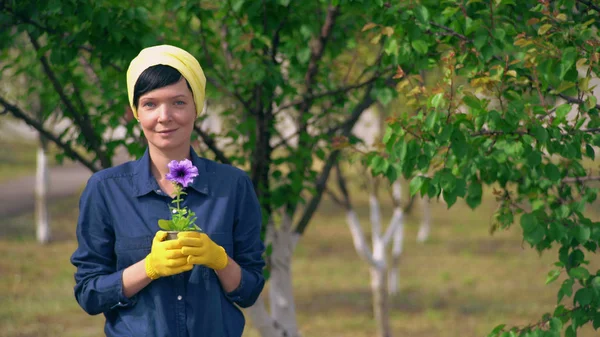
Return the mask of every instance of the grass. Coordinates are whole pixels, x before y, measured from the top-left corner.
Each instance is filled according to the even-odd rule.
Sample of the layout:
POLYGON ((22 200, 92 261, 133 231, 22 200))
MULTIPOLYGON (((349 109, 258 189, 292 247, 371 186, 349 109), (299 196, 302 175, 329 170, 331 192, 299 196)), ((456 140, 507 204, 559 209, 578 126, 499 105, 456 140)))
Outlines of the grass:
MULTIPOLYGON (((433 231, 430 241, 418 245, 415 240, 418 221, 418 209, 407 218, 405 246, 400 269, 400 293, 392 299, 391 322, 394 336, 426 337, 486 336, 497 324, 524 325, 537 321, 546 312, 552 311, 556 304, 556 293, 562 279, 548 286, 544 284, 546 274, 555 260, 555 251, 547 252, 541 256, 521 242, 520 226, 490 236, 488 232, 490 217, 495 205, 489 197, 475 213, 460 203, 448 211, 443 204, 432 204, 433 231)), ((81 337, 103 336, 103 316, 87 316, 78 306, 72 294, 74 268, 69 264, 69 258, 76 246, 74 235, 77 212, 77 198, 70 198, 55 202, 50 209, 55 242, 41 247, 34 240, 33 217, 28 214, 4 221, 21 228, 18 235, 0 237, 0 296, 3 304, 0 308, 0 337, 50 336, 81 337)), ((298 246, 293 259, 294 288, 299 324, 303 336, 329 336, 362 337, 373 336, 376 327, 372 315, 367 266, 356 256, 346 224, 343 211, 326 198, 298 246)), ((367 230, 368 210, 365 200, 357 199, 357 209, 367 230)), ((589 337, 598 335, 590 326, 579 331, 579 336, 589 337)), ((591 269, 599 267, 600 261, 597 256, 589 256, 591 269)), ((259 337, 249 323, 244 337, 259 337)), ((392 209, 386 204, 384 208, 384 219, 388 219, 392 209)))

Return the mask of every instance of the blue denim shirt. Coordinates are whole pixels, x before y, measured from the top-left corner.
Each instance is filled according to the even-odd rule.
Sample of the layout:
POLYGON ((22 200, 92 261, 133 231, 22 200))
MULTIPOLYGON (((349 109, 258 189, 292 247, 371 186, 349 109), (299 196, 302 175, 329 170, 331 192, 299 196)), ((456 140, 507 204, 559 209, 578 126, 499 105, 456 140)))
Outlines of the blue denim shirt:
POLYGON ((261 212, 251 181, 243 171, 231 166, 217 163, 200 157, 191 148, 191 160, 198 169, 199 174, 188 188, 183 205, 196 213, 198 226, 214 241, 225 249, 228 255, 240 265, 242 271, 240 287, 228 294, 223 290, 215 272, 211 269, 198 265, 188 272, 155 280, 129 300, 123 295, 122 274, 124 269, 143 259, 150 253, 152 240, 158 229, 158 219, 170 219, 169 207, 172 199, 161 191, 150 169, 150 158, 148 149, 141 159, 100 171, 92 175, 80 199, 80 212, 77 227, 78 247, 71 257, 72 264, 76 267, 74 292, 79 305, 91 315, 102 313, 106 316, 105 332, 108 337, 135 336, 172 337, 219 336, 230 337, 241 336, 245 323, 244 316, 238 307, 248 307, 255 302, 263 288, 264 246, 260 238, 261 212))

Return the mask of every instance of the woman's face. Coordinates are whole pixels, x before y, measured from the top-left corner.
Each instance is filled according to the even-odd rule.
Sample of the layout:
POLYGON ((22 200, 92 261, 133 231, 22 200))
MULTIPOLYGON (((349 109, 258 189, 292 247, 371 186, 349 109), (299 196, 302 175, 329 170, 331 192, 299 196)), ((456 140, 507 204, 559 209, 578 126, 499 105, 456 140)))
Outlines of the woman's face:
POLYGON ((148 92, 140 97, 138 105, 138 117, 143 131, 148 141, 150 146, 162 151, 187 151, 190 145, 190 139, 196 117, 195 105, 192 94, 187 85, 186 80, 182 77, 179 81, 171 85, 167 86, 148 92))

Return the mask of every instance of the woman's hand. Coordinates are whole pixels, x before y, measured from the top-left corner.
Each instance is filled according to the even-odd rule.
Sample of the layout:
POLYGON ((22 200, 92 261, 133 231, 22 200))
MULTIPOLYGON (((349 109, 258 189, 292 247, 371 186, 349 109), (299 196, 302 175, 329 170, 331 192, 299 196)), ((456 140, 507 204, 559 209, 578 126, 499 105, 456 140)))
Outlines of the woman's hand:
POLYGON ((167 236, 167 233, 163 231, 158 231, 155 235, 152 245, 151 252, 145 259, 145 268, 147 276, 153 280, 157 279, 160 277, 178 274, 192 269, 193 265, 188 263, 188 257, 182 254, 181 247, 177 240, 164 241, 167 236))
POLYGON ((187 262, 190 264, 197 264, 204 265, 215 270, 220 270, 225 268, 228 263, 228 256, 224 248, 220 246, 213 241, 204 233, 188 231, 178 233, 178 239, 177 241, 181 247, 182 254, 187 256, 187 262))

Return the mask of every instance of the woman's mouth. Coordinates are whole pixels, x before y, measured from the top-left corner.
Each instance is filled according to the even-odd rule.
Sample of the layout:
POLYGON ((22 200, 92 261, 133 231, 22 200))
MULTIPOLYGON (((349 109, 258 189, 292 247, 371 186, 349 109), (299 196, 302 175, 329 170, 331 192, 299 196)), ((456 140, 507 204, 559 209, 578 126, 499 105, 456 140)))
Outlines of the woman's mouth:
POLYGON ((159 134, 163 136, 168 136, 172 134, 177 130, 175 129, 169 129, 167 130, 163 130, 156 132, 159 134))

